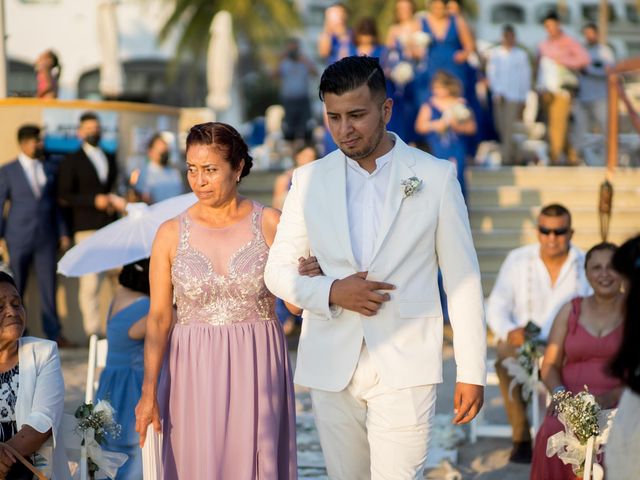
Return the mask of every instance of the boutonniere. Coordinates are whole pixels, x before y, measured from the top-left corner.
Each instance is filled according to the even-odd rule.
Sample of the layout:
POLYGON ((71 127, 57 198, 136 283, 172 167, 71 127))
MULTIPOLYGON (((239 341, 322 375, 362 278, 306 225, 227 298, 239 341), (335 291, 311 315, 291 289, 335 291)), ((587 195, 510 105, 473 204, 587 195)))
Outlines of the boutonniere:
POLYGON ((403 190, 404 198, 410 197, 415 193, 421 191, 423 181, 419 178, 414 176, 407 179, 401 181, 401 185, 403 186, 403 190))

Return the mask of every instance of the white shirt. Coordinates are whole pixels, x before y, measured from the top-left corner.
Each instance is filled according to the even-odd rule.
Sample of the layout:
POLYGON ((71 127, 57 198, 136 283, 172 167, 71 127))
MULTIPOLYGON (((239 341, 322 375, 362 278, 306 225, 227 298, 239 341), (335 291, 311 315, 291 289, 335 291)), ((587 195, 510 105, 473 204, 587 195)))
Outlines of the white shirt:
POLYGON ((502 44, 491 49, 489 53, 489 62, 487 68, 487 75, 490 87, 494 95, 499 95, 503 97, 508 101, 519 102, 524 102, 528 93, 531 88, 531 65, 527 54, 522 48, 516 47, 508 49, 502 44))
POLYGON ((18 154, 18 159, 25 173, 28 182, 36 198, 39 198, 46 183, 46 177, 43 166, 41 161, 37 159, 33 159, 21 152, 18 154))
POLYGON ((108 177, 108 173, 109 169, 108 161, 104 152, 98 147, 94 147, 86 142, 83 142, 82 147, 85 153, 88 157, 92 163, 95 169, 99 179, 102 184, 106 183, 108 177))
POLYGON ((395 146, 389 152, 376 160, 376 169, 370 174, 355 161, 347 157, 346 182, 346 192, 350 239, 354 257, 362 271, 367 271, 373 255, 390 177, 390 162, 393 157, 395 146))
POLYGON ((518 248, 510 252, 502 265, 487 304, 487 322, 494 334, 501 340, 506 340, 509 331, 526 325, 530 320, 542 329, 541 337, 547 339, 554 319, 561 307, 575 297, 591 294, 591 288, 587 282, 584 270, 584 253, 572 245, 554 286, 552 286, 549 274, 540 256, 538 243, 518 248))

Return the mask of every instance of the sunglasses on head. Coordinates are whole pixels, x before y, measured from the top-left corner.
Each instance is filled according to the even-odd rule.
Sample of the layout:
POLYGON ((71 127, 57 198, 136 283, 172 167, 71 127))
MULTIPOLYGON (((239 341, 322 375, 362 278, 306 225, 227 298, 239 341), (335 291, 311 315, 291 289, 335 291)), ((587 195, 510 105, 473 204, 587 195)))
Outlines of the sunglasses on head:
POLYGON ((570 227, 564 227, 555 229, 543 227, 544 226, 538 226, 538 230, 540 234, 545 235, 549 235, 552 233, 556 236, 561 236, 565 235, 570 231, 570 227))

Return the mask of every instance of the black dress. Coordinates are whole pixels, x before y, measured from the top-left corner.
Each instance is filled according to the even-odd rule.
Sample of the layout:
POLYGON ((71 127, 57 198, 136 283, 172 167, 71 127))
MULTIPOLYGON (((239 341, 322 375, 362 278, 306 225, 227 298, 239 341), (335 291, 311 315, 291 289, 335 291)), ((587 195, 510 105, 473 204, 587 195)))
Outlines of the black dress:
MULTIPOLYGON (((17 364, 11 370, 0 373, 0 442, 6 442, 17 433, 17 425, 15 417, 15 408, 17 400, 19 373, 19 365, 17 364)), ((18 460, 11 468, 6 477, 7 480, 33 480, 33 473, 18 460)), ((28 460, 32 461, 31 457, 27 457, 28 460)))

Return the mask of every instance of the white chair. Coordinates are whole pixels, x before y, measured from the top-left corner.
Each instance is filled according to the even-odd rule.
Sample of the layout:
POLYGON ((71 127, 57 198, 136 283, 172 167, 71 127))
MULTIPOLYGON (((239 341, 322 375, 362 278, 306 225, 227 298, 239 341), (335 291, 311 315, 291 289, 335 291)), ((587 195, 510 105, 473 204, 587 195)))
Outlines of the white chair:
MULTIPOLYGON (((475 443, 478 437, 505 438, 511 438, 512 432, 511 424, 491 424, 486 422, 484 418, 484 406, 470 424, 470 439, 471 443, 475 443)), ((534 441, 544 415, 541 411, 540 395, 545 394, 540 392, 533 392, 530 405, 531 411, 530 432, 532 441, 534 441)), ((487 359, 487 387, 492 386, 499 386, 499 379, 495 369, 495 359, 487 359)), ((542 359, 541 357, 540 363, 534 366, 535 371, 534 374, 538 373, 542 359)), ((546 406, 549 402, 549 397, 547 394, 546 406)))
POLYGON ((108 349, 108 343, 107 339, 98 339, 98 336, 94 334, 90 336, 86 384, 85 403, 92 403, 99 384, 98 376, 96 374, 97 370, 102 369, 106 366, 107 353, 108 349))
MULTIPOLYGON (((511 438, 512 430, 510 424, 490 424, 485 421, 484 416, 484 406, 470 424, 470 439, 471 443, 476 443, 478 436, 497 438, 511 438)), ((486 387, 499 386, 499 379, 495 369, 495 359, 487 359, 487 376, 486 387)))

